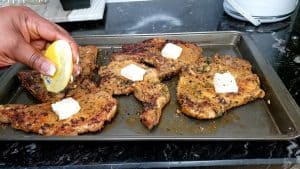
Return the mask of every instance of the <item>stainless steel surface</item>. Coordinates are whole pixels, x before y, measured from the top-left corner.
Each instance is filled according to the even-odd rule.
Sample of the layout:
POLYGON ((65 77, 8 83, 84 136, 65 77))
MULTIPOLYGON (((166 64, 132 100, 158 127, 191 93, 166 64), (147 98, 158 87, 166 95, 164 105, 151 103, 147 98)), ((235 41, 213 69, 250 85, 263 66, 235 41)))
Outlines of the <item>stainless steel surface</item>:
MULTIPOLYGON (((160 37, 195 42, 203 48, 205 56, 211 56, 216 53, 223 54, 228 54, 243 58, 251 62, 253 66, 253 71, 258 74, 261 80, 262 86, 266 93, 265 98, 254 101, 246 105, 228 111, 224 116, 214 120, 196 120, 177 113, 178 105, 176 101, 175 89, 178 77, 164 82, 169 86, 171 93, 171 101, 164 110, 160 124, 150 132, 139 122, 138 113, 142 111, 142 106, 133 96, 123 96, 117 97, 119 101, 118 109, 118 113, 114 120, 104 128, 103 132, 71 137, 46 137, 15 130, 9 127, 0 129, 0 140, 88 140, 92 141, 99 140, 120 141, 145 140, 249 140, 286 140, 294 138, 299 135, 300 127, 300 112, 299 108, 269 63, 266 62, 255 46, 252 40, 247 35, 237 32, 211 32, 209 33, 193 33, 171 34, 139 35, 125 35, 74 37, 79 44, 84 45, 95 44, 101 51, 99 57, 99 63, 103 64, 107 64, 109 60, 109 56, 112 50, 118 50, 122 44, 138 42, 153 37, 160 37)), ((0 78, 0 83, 9 85, 1 85, 0 91, 9 91, 9 95, 4 92, 0 92, 1 103, 30 103, 34 102, 32 97, 19 86, 19 82, 14 76, 19 69, 13 69, 6 74, 13 78, 0 78)))

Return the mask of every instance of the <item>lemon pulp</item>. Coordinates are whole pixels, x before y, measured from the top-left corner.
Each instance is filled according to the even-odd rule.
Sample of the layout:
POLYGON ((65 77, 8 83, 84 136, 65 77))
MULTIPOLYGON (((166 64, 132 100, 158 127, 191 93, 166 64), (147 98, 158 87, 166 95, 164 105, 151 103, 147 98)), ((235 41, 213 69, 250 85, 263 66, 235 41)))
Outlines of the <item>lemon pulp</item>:
POLYGON ((65 88, 68 84, 72 75, 73 66, 72 57, 72 53, 71 48, 68 42, 64 40, 58 40, 54 42, 46 49, 45 56, 45 57, 54 63, 56 67, 56 71, 54 75, 50 76, 42 75, 42 78, 44 82, 46 89, 50 92, 58 93, 65 89, 65 88))

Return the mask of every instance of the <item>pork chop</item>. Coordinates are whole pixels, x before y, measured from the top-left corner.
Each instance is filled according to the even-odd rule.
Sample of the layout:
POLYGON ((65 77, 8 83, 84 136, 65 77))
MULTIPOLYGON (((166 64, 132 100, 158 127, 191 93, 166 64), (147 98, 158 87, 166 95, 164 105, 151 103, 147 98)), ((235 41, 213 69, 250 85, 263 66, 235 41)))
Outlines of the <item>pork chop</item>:
POLYGON ((259 98, 263 98, 265 94, 263 90, 260 87, 259 77, 251 71, 251 64, 247 61, 239 58, 226 55, 227 56, 220 57, 216 55, 212 59, 211 65, 201 63, 192 65, 184 69, 180 75, 180 77, 177 88, 177 99, 181 107, 182 112, 187 115, 199 119, 212 119, 223 115, 226 110, 242 105, 259 98), (238 88, 238 93, 216 93, 214 87, 213 80, 215 73, 224 73, 229 71, 235 78, 238 88))
POLYGON ((170 96, 168 88, 165 84, 161 83, 159 79, 157 70, 135 62, 130 60, 123 61, 113 61, 106 66, 101 67, 99 71, 100 79, 100 89, 115 95, 127 95, 133 93, 136 98, 143 103, 144 111, 140 115, 141 122, 149 129, 151 129, 158 124, 162 113, 162 110, 169 101, 170 100, 170 96), (121 75, 121 69, 130 64, 134 64, 146 70, 143 81, 132 81, 126 78, 121 75))
POLYGON ((53 102, 62 99, 65 95, 65 93, 64 92, 58 93, 54 93, 48 92, 45 86, 41 77, 41 75, 39 72, 31 70, 26 70, 28 71, 23 71, 18 73, 18 75, 17 75, 21 83, 21 87, 22 86, 30 93, 31 93, 34 98, 42 102, 53 102))
POLYGON ((139 63, 143 63, 154 67, 158 70, 159 76, 161 80, 170 78, 176 75, 180 72, 181 68, 195 62, 204 61, 204 57, 202 55, 202 48, 198 47, 197 45, 193 43, 176 40, 168 40, 160 38, 152 38, 136 44, 132 44, 122 45, 122 52, 114 52, 112 55, 112 61, 132 60, 139 63), (177 45, 182 48, 182 53, 177 60, 166 58, 161 55, 161 51, 167 43, 172 43, 177 45))
POLYGON ((79 87, 78 91, 79 90, 91 89, 89 88, 93 86, 92 91, 96 86, 92 80, 91 80, 94 69, 95 71, 96 65, 96 60, 98 49, 97 50, 96 46, 93 46, 89 45, 91 46, 80 46, 79 49, 79 55, 80 59, 79 63, 81 68, 81 72, 79 76, 77 77, 73 83, 69 83, 65 91, 63 91, 60 93, 54 93, 48 92, 42 81, 41 74, 38 72, 33 70, 29 70, 23 71, 18 73, 18 77, 21 82, 21 85, 28 91, 38 100, 44 103, 45 102, 53 102, 59 100, 63 98, 67 95, 69 96, 74 94, 74 93, 77 89, 75 88, 79 87))
POLYGON ((51 107, 51 103, 45 103, 33 105, 10 104, 4 105, 0 105, 0 122, 5 123, 11 123, 12 127, 16 129, 22 130, 26 132, 30 132, 37 133, 42 135, 51 136, 72 136, 89 132, 95 132, 99 131, 104 127, 105 123, 111 121, 114 116, 115 116, 117 108, 117 100, 111 97, 111 95, 105 92, 101 91, 96 91, 98 92, 81 95, 73 96, 79 102, 81 109, 78 113, 64 120, 58 120, 58 116, 52 111, 51 107))
POLYGON ((80 78, 84 78, 89 77, 90 79, 92 75, 97 66, 96 63, 96 62, 98 51, 97 47, 92 45, 87 45, 89 46, 79 46, 79 59, 80 57, 79 63, 81 70, 79 77, 80 78))

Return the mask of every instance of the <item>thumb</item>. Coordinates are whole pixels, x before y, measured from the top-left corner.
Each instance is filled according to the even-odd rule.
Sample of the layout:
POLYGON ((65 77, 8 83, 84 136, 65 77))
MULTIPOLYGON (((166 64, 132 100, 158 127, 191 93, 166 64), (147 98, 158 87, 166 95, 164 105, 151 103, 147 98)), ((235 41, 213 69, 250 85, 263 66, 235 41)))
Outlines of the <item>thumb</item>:
POLYGON ((55 74, 56 70, 55 64, 46 58, 39 52, 29 44, 24 41, 23 42, 19 42, 18 48, 15 51, 15 56, 17 60, 18 61, 27 65, 43 74, 47 75, 52 76, 55 74))

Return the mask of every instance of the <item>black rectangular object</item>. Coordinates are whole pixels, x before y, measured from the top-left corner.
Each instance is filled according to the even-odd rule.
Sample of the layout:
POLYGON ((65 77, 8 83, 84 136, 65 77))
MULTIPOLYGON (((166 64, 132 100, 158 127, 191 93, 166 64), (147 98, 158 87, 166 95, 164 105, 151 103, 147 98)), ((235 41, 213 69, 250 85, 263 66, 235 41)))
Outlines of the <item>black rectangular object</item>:
POLYGON ((76 9, 89 8, 91 5, 90 0, 60 0, 61 3, 64 10, 72 10, 76 9))
MULTIPOLYGON (((161 140, 187 140, 191 141, 210 140, 288 140, 299 136, 300 128, 300 109, 272 67, 259 52, 251 38, 246 34, 238 32, 207 32, 205 33, 188 33, 166 34, 126 35, 111 35, 95 36, 73 37, 80 45, 96 45, 100 50, 98 60, 101 65, 108 63, 111 51, 120 49, 122 44, 134 43, 155 37, 160 37, 170 39, 177 39, 185 41, 195 42, 203 48, 205 56, 212 56, 216 53, 233 55, 247 60, 252 64, 254 73, 258 74, 261 81, 262 87, 266 94, 265 99, 259 99, 250 103, 228 111, 225 115, 214 120, 196 120, 175 112, 180 108, 176 100, 175 90, 178 77, 164 82, 169 86, 171 93, 171 100, 164 110, 160 124, 150 132, 140 123, 137 112, 142 111, 142 106, 133 96, 123 96, 117 97, 119 102, 117 115, 110 124, 106 125, 102 132, 85 134, 84 135, 68 137, 46 137, 35 134, 31 134, 16 130, 10 127, 0 128, 0 140, 73 140, 96 141, 138 141, 161 140)), ((33 99, 20 85, 18 80, 15 76, 18 71, 25 68, 19 65, 16 65, 7 71, 0 79, 0 98, 2 104, 9 103, 32 103, 33 99)))

